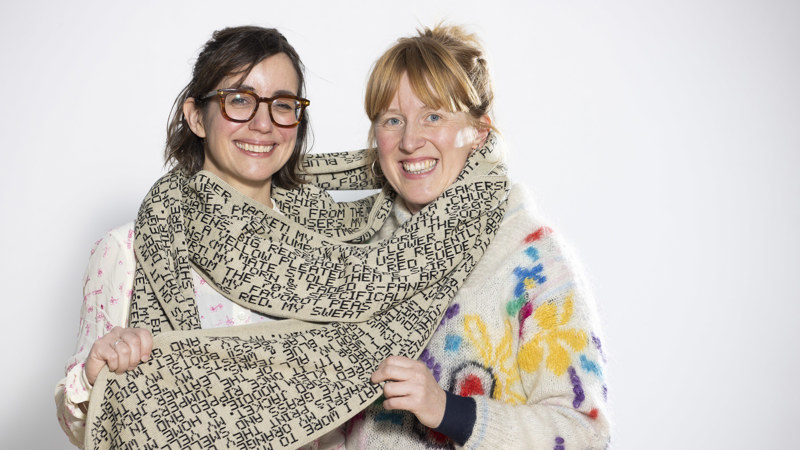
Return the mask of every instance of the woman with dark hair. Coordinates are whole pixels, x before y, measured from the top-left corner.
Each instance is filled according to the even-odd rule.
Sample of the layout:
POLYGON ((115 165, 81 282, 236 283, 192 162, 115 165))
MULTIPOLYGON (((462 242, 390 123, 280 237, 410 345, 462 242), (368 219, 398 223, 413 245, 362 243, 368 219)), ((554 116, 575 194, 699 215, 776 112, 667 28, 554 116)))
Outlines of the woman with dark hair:
MULTIPOLYGON (((297 53, 281 33, 274 29, 245 26, 217 30, 201 51, 193 70, 192 79, 176 99, 168 128, 165 158, 167 164, 189 178, 202 170, 210 172, 234 190, 265 207, 277 210, 272 201, 273 187, 291 189, 301 184, 299 174, 310 121, 305 111, 310 102, 305 99, 304 67, 297 53)), ((162 230, 142 229, 130 223, 112 230, 95 244, 84 278, 84 295, 76 354, 68 360, 65 377, 57 385, 55 394, 60 424, 74 445, 82 446, 87 411, 91 390, 102 368, 121 374, 149 359, 153 346, 153 333, 160 328, 157 319, 131 326, 132 318, 141 317, 133 298, 138 259, 142 257, 134 244, 135 237, 162 230)), ((192 320, 200 320, 194 327, 211 328, 270 321, 271 317, 237 304, 210 286, 204 278, 202 261, 190 260, 191 269, 181 281, 193 285, 192 320)), ((336 448, 343 439, 336 430, 317 441, 315 445, 336 448)))

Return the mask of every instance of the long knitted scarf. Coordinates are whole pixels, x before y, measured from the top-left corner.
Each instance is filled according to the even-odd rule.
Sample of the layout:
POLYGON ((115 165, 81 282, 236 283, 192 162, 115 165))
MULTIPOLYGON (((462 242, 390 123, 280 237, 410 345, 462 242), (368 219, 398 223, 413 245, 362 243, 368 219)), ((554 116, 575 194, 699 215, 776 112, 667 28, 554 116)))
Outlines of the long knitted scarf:
MULTIPOLYGON (((85 448, 296 448, 338 426, 378 398, 381 390, 368 379, 379 363, 390 354, 417 358, 449 303, 491 241, 504 215, 508 184, 503 167, 489 162, 494 144, 494 137, 471 157, 456 182, 388 239, 372 246, 342 242, 366 240, 379 227, 390 212, 394 196, 385 191, 367 199, 336 205, 322 189, 312 186, 275 193, 288 219, 244 196, 207 171, 187 179, 175 170, 156 182, 139 210, 135 245, 137 267, 130 325, 148 327, 155 333, 152 359, 119 376, 104 369, 93 388, 87 419, 85 448), (198 270, 215 289, 238 304, 263 313, 288 319, 269 323, 201 330, 194 300, 190 266, 198 270)), ((306 167, 322 188, 366 187, 362 153, 310 157, 306 167)))

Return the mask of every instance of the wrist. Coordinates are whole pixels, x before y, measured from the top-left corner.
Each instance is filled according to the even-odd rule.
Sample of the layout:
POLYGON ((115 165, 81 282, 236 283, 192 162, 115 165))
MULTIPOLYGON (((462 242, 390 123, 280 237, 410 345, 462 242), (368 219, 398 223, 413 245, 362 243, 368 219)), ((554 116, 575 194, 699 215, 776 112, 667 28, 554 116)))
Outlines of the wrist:
POLYGON ((463 445, 470 437, 476 421, 476 401, 471 397, 462 397, 445 390, 446 400, 444 415, 439 426, 433 429, 447 436, 460 445, 463 445))
POLYGON ((93 386, 93 382, 90 382, 88 376, 86 372, 86 364, 83 364, 83 368, 81 371, 80 382, 82 385, 86 390, 90 390, 93 386))

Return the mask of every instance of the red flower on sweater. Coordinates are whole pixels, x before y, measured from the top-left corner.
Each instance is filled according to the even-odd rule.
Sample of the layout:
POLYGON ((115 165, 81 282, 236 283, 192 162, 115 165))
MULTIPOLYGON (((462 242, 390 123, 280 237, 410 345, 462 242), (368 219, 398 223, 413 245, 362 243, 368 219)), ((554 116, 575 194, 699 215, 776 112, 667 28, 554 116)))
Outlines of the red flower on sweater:
POLYGON ((461 385, 457 395, 464 397, 476 395, 481 395, 485 394, 481 379, 477 376, 473 374, 468 375, 461 381, 461 385))
POLYGON ((468 362, 456 370, 451 377, 449 390, 455 394, 465 397, 479 395, 492 395, 495 388, 495 379, 492 370, 476 362, 468 362))
POLYGON ((552 233, 553 231, 551 228, 544 226, 538 229, 534 232, 528 235, 524 240, 525 243, 530 243, 538 240, 547 235, 552 233))

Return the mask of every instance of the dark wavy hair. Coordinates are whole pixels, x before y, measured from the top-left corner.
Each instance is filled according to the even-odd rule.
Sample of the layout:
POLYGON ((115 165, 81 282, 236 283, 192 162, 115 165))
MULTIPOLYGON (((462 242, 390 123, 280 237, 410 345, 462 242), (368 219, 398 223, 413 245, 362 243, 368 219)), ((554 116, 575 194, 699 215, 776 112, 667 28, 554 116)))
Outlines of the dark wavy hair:
MULTIPOLYGON (((203 140, 192 132, 186 119, 183 114, 183 104, 189 98, 193 98, 199 107, 207 108, 208 103, 200 100, 203 95, 215 89, 224 78, 233 75, 240 76, 238 84, 242 83, 254 66, 272 55, 283 53, 289 57, 297 74, 298 80, 298 96, 305 97, 304 66, 295 50, 281 33, 275 29, 252 26, 240 26, 227 28, 215 31, 200 53, 194 66, 191 80, 178 96, 173 105, 167 130, 167 138, 165 152, 165 165, 177 168, 188 175, 192 175, 201 170, 205 159, 203 140)), ((306 138, 310 131, 308 114, 306 110, 298 127, 295 147, 288 161, 272 178, 272 183, 278 187, 290 189, 304 182, 299 176, 303 156, 306 150, 306 138)))

